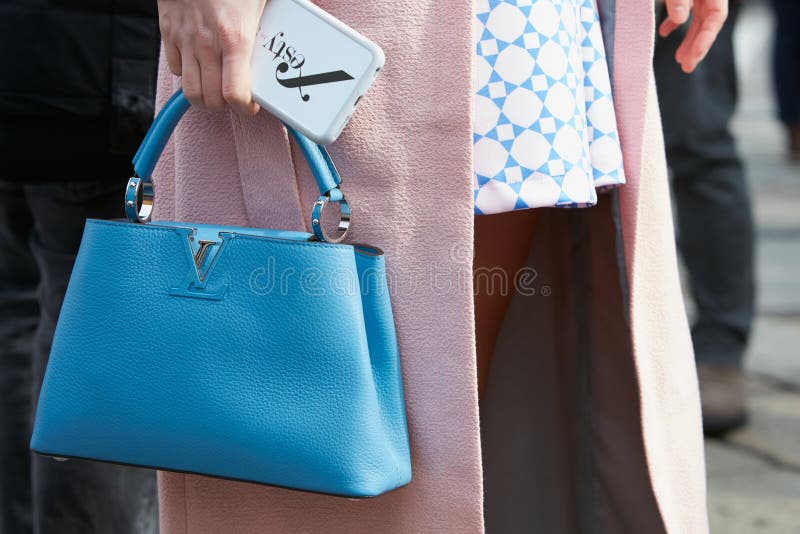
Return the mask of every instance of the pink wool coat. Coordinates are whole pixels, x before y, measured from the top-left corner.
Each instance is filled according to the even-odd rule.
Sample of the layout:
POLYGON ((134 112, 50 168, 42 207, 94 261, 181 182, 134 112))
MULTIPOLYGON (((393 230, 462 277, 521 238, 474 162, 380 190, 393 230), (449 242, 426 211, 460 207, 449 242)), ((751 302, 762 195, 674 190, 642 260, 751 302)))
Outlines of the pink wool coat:
MULTIPOLYGON (((391 0, 325 0, 317 3, 383 46, 387 66, 332 152, 344 179, 343 189, 355 209, 351 240, 380 246, 386 252, 405 383, 414 480, 409 486, 372 500, 355 501, 190 475, 162 472, 159 477, 162 534, 456 533, 461 534, 525 532, 704 533, 707 527, 699 401, 690 340, 679 287, 664 158, 651 69, 653 1, 616 0, 613 84, 629 185, 587 210, 544 210, 528 263, 536 272, 533 295, 517 296, 504 326, 479 424, 476 384, 471 263, 473 236, 471 107, 473 0, 395 2, 391 0)), ((157 172, 156 218, 300 230, 316 194, 310 174, 278 122, 263 112, 253 119, 190 110, 169 144, 157 172)), ((159 81, 161 103, 179 85, 162 64, 159 81)))

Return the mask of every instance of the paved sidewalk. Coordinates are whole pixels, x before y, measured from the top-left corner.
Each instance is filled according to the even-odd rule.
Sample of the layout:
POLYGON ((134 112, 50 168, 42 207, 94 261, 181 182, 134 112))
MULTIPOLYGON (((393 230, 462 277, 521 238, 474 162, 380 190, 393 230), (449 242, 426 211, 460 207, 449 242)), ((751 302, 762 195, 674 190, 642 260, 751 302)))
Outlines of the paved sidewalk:
POLYGON ((767 3, 748 2, 743 10, 736 36, 741 92, 741 103, 734 125, 741 150, 746 160, 754 197, 758 232, 758 273, 759 311, 753 340, 746 363, 749 380, 750 423, 747 427, 721 439, 708 439, 706 445, 711 534, 800 533, 800 166, 788 164, 784 156, 785 139, 779 123, 775 120, 770 74, 772 15, 767 3))

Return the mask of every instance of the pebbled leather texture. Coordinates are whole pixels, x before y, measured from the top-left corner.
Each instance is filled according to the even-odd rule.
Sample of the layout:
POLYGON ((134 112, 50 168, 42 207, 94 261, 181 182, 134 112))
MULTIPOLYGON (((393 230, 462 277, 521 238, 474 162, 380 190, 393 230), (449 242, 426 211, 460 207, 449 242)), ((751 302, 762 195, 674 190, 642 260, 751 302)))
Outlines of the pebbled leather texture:
MULTIPOLYGON (((350 497, 371 497, 407 484, 411 479, 410 454, 397 340, 387 284, 383 253, 374 247, 313 241, 310 233, 177 222, 136 223, 88 220, 60 315, 37 408, 31 446, 34 451, 52 456, 75 457, 202 474, 350 497)), ((160 114, 133 160, 148 177, 172 129, 185 111, 187 101, 179 91, 160 114)), ((297 138, 314 172, 338 184, 338 176, 326 151, 297 138)))
POLYGON ((188 227, 89 220, 61 313, 39 402, 31 448, 43 454, 86 458, 226 477, 346 496, 374 496, 410 482, 411 472, 399 359, 382 255, 374 248, 251 235, 220 228, 223 244, 214 256, 205 283, 198 284, 189 238, 194 232, 188 227), (221 299, 185 298, 169 293, 190 279, 197 294, 223 292, 221 299))

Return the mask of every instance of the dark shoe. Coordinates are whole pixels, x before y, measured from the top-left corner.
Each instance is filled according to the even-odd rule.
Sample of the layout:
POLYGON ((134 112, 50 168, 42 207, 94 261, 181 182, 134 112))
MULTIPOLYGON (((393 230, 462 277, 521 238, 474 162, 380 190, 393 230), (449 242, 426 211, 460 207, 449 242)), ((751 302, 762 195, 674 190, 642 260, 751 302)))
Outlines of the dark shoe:
POLYGON ((791 161, 800 163, 800 123, 796 123, 788 125, 789 143, 789 157, 791 161))
POLYGON ((746 423, 745 396, 745 379, 741 370, 737 366, 713 364, 699 364, 698 368, 704 432, 709 435, 718 436, 742 426, 746 423))

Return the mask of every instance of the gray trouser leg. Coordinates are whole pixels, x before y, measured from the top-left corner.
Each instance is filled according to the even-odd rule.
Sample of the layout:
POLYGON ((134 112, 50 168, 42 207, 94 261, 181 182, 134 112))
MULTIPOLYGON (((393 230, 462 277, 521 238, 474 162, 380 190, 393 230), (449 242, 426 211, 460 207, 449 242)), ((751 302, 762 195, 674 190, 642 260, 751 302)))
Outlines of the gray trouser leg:
POLYGON ((60 461, 29 453, 30 428, 59 312, 87 217, 109 218, 122 216, 120 196, 125 184, 105 181, 16 186, 0 185, 0 271, 0 316, 3 320, 0 332, 2 430, 0 436, 3 467, 0 477, 3 534, 149 534, 157 532, 157 497, 155 471, 80 460, 60 461), (14 257, 5 252, 14 249, 14 257))
POLYGON ((736 106, 737 94, 732 35, 736 15, 733 11, 710 53, 692 75, 682 73, 673 56, 684 34, 680 32, 657 42, 654 64, 665 137, 668 163, 672 171, 678 223, 678 244, 689 273, 691 290, 699 312, 692 333, 697 362, 732 363, 740 366, 750 331, 754 313, 754 234, 750 197, 742 164, 728 124, 736 106))

